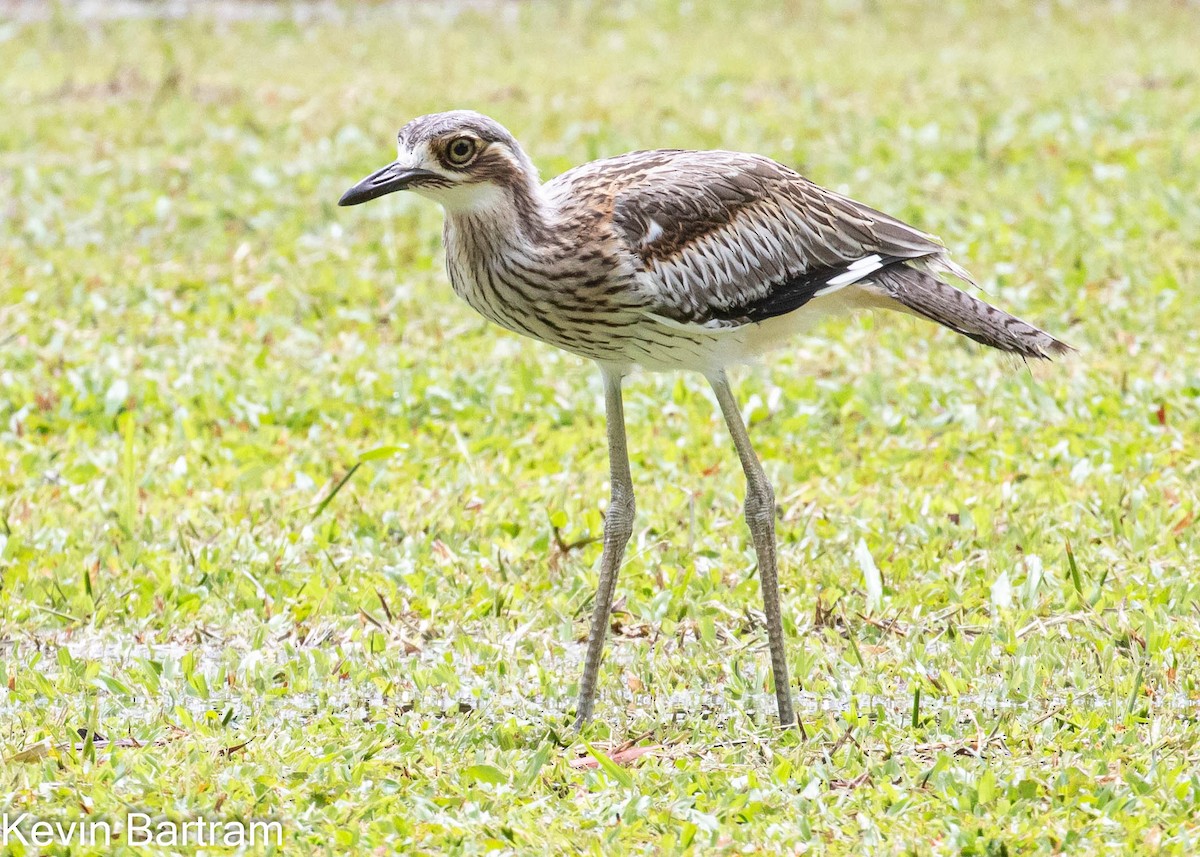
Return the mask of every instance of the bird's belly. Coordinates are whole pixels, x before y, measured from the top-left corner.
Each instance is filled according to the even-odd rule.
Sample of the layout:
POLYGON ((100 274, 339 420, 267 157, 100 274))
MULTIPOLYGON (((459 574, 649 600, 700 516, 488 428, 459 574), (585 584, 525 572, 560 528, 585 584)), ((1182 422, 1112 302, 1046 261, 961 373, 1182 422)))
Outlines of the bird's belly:
POLYGON ((707 372, 750 361, 783 344, 791 337, 806 330, 825 315, 851 308, 857 289, 850 288, 812 301, 793 313, 733 328, 713 329, 697 325, 677 325, 661 320, 642 308, 615 303, 598 293, 592 300, 564 285, 560 291, 504 280, 485 270, 468 271, 451 260, 448 266, 454 292, 487 319, 511 331, 538 340, 577 355, 602 362, 639 366, 653 371, 692 370, 707 372))
POLYGON ((640 329, 637 339, 626 346, 626 361, 654 371, 685 369, 707 372, 742 363, 750 362, 773 350, 784 346, 796 336, 805 333, 825 318, 872 306, 868 296, 859 295, 859 289, 849 288, 827 296, 815 299, 792 313, 732 328, 709 330, 701 326, 678 326, 649 319, 653 323, 640 329))

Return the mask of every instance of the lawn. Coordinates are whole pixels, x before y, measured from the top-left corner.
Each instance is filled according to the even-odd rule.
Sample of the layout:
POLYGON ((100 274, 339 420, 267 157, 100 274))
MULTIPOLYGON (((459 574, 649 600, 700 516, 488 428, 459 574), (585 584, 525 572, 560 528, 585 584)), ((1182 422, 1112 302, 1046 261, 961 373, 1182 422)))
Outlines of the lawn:
MULTIPOLYGON (((0 28, 0 812, 40 819, 278 820, 284 853, 510 853, 1191 854, 1200 849, 1200 260, 1200 7, 1187 3, 843 2, 388 5, 230 5, 178 19, 79 20, 68 5, 40 19, 19 5, 0 28), (588 159, 651 146, 756 150, 941 236, 997 303, 1071 342, 1079 352, 1058 363, 1026 366, 912 318, 865 315, 832 323, 734 378, 760 454, 776 486, 785 629, 804 735, 776 723, 758 581, 741 510, 742 473, 706 383, 697 376, 637 374, 625 387, 638 520, 619 586, 595 721, 577 736, 569 730, 596 572, 607 476, 600 379, 588 363, 491 326, 452 296, 442 265, 438 207, 402 193, 361 208, 337 209, 340 192, 394 155, 394 131, 417 113, 475 107, 507 124, 547 178, 588 159)), ((57 844, 44 853, 107 853, 106 847, 57 844)), ((0 853, 41 853, 11 837, 0 853)))

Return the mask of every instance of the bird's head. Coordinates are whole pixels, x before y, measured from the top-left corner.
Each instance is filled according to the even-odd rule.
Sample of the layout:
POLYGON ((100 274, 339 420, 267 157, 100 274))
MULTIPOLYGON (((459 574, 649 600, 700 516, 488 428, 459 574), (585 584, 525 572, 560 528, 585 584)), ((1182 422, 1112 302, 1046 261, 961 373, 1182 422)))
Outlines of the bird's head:
POLYGON ((410 190, 440 203, 450 212, 463 213, 495 205, 499 194, 528 191, 537 186, 537 170, 512 135, 496 121, 474 111, 458 110, 417 117, 404 126, 398 133, 398 156, 396 160, 368 176, 345 192, 339 201, 340 206, 356 205, 399 190, 410 190))

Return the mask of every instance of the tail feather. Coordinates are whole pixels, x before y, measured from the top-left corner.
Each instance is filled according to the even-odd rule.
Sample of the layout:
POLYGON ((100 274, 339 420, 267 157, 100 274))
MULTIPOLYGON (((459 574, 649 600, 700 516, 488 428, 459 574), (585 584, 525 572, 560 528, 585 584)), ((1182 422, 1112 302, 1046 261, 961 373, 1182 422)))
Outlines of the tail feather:
POLYGON ((1070 346, 1038 328, 938 279, 930 274, 904 264, 895 264, 872 275, 870 284, 863 284, 880 295, 898 303, 909 312, 940 324, 985 345, 1028 358, 1048 359, 1072 350, 1070 346))

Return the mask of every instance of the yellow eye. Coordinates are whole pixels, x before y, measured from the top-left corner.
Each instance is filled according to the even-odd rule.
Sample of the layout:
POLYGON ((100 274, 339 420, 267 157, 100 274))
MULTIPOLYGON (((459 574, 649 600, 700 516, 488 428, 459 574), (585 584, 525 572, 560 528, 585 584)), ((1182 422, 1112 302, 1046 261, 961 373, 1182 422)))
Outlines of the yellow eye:
POLYGON ((461 166, 469 162, 476 153, 476 139, 469 137, 459 137, 451 141, 447 149, 447 157, 450 163, 454 165, 461 166))

